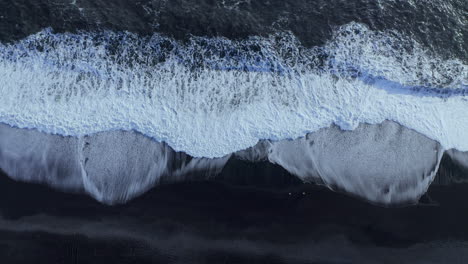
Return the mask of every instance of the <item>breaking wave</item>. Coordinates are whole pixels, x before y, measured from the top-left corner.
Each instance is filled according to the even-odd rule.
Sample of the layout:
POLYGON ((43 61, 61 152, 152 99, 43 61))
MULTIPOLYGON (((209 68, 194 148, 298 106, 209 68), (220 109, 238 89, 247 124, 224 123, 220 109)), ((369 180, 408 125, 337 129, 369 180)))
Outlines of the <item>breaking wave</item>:
POLYGON ((414 40, 395 31, 377 32, 360 23, 350 23, 336 29, 331 39, 321 47, 306 48, 290 33, 279 33, 268 38, 254 37, 240 41, 217 38, 192 37, 189 41, 182 42, 158 34, 148 37, 122 32, 53 33, 49 28, 13 44, 0 44, 0 123, 0 167, 11 177, 21 180, 47 183, 58 188, 85 191, 100 201, 111 204, 128 201, 163 180, 183 180, 193 171, 219 172, 231 156, 251 161, 266 160, 278 164, 304 181, 318 182, 379 203, 387 204, 417 201, 434 179, 443 154, 448 148, 454 161, 463 164, 468 150, 468 66, 458 58, 444 59, 426 50, 414 40))
POLYGON ((142 37, 129 33, 104 32, 100 33, 58 34, 46 30, 13 44, 0 45, 0 122, 22 128, 34 128, 44 132, 64 135, 81 136, 109 130, 135 130, 196 157, 219 157, 253 146, 261 139, 299 138, 307 133, 335 124, 344 129, 354 129, 361 123, 380 123, 385 120, 392 120, 438 141, 446 148, 468 149, 468 116, 464 113, 468 105, 466 98, 468 66, 458 59, 443 60, 425 50, 414 41, 393 31, 375 33, 362 24, 352 23, 337 29, 333 37, 324 47, 303 48, 292 34, 278 34, 269 38, 252 38, 242 41, 234 41, 221 38, 193 38, 185 44, 157 34, 150 37, 142 37))

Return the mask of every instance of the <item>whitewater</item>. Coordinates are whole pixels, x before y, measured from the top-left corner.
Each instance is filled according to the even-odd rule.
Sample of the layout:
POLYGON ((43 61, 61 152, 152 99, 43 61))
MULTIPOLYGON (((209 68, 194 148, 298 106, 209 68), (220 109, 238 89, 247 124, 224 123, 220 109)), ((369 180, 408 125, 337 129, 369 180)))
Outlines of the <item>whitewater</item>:
POLYGON ((171 175, 176 177, 189 168, 221 168, 233 153, 248 160, 267 159, 282 166, 305 181, 315 178, 329 187, 342 189, 375 202, 392 203, 417 200, 426 190, 433 179, 445 150, 452 149, 456 155, 468 150, 468 64, 460 59, 442 57, 429 51, 412 39, 395 31, 373 31, 363 24, 351 23, 337 28, 329 41, 324 46, 305 48, 291 33, 285 32, 266 37, 251 37, 245 40, 193 37, 184 43, 159 34, 145 37, 126 32, 56 33, 48 29, 16 42, 0 44, 0 122, 9 126, 2 126, 2 169, 15 178, 46 182, 54 186, 83 189, 97 199, 107 203, 126 201, 145 191, 167 173, 168 162, 177 150, 194 157, 171 175), (59 165, 45 171, 38 177, 21 169, 15 158, 23 161, 35 161, 39 170, 59 160, 68 166, 70 177, 65 180, 59 165), (36 142, 20 147, 15 144, 28 140, 36 142), (70 160, 63 160, 64 150, 71 156, 70 160), (99 161, 86 165, 91 156, 99 161), (342 131, 358 131, 352 137, 342 131), (337 140, 333 145, 325 144, 331 139, 337 140), (126 147, 121 151, 115 143, 126 147), (17 128, 34 130, 20 132, 17 128), (156 155, 158 165, 152 164, 156 155), (369 172, 369 164, 376 165, 369 172), (127 165, 136 169, 125 170, 127 165))
POLYGON ((352 130, 362 123, 378 124, 385 120, 392 120, 438 141, 446 148, 468 151, 468 103, 464 92, 468 84, 468 66, 457 59, 445 60, 429 55, 416 43, 393 32, 372 32, 363 25, 353 23, 340 28, 325 47, 305 49, 290 35, 273 36, 269 39, 255 38, 238 42, 219 38, 215 39, 193 38, 191 42, 184 45, 158 35, 143 39, 129 33, 75 34, 55 34, 46 30, 19 42, 0 46, 0 95, 2 102, 0 109, 0 122, 22 128, 32 128, 49 133, 74 136, 80 136, 108 130, 136 130, 161 142, 166 142, 175 149, 199 157, 220 157, 253 146, 261 139, 276 140, 301 137, 307 133, 335 124, 343 129, 352 130))

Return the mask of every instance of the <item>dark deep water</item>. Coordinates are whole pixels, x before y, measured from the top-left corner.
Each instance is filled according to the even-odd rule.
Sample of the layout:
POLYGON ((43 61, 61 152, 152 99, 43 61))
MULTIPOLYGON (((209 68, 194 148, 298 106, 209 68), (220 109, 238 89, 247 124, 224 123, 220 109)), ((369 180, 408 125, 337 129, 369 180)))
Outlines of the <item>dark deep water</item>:
POLYGON ((207 181, 163 185, 124 205, 112 206, 103 205, 84 195, 62 193, 43 186, 12 181, 3 174, 0 178, 0 254, 3 263, 466 263, 468 259, 468 204, 464 202, 468 184, 453 184, 454 179, 462 179, 464 175, 446 159, 435 183, 417 205, 405 207, 385 208, 314 185, 300 183, 282 169, 271 165, 232 161, 218 178, 207 181))
POLYGON ((447 57, 457 57, 466 61, 468 57, 467 45, 468 39, 468 29, 465 25, 468 18, 468 5, 466 0, 424 0, 420 1, 404 0, 385 1, 363 0, 257 0, 227 0, 223 1, 205 0, 141 0, 137 1, 121 0, 99 1, 87 0, 3 0, 0 3, 0 41, 9 41, 22 38, 48 27, 52 28, 57 32, 93 31, 106 29, 117 31, 129 31, 144 35, 158 32, 179 39, 185 39, 191 36, 222 36, 234 39, 241 39, 251 36, 263 36, 280 31, 291 31, 305 46, 315 46, 323 44, 331 35, 334 28, 352 22, 362 23, 374 30, 397 30, 413 38, 431 49, 447 57))
MULTIPOLYGON (((217 177, 206 180, 206 175, 193 175, 194 182, 164 184, 123 205, 107 206, 83 194, 64 193, 42 185, 17 182, 0 173, 0 264, 21 263, 67 264, 96 263, 298 263, 415 263, 468 263, 468 234, 467 171, 456 166, 445 156, 435 182, 417 205, 386 208, 313 184, 305 184, 279 166, 266 162, 251 163, 232 159, 217 177)), ((367 25, 371 30, 395 30, 414 39, 430 51, 443 57, 468 61, 468 0, 439 1, 315 0, 141 0, 137 1, 125 0, 0 0, 0 43, 10 43, 50 27, 55 32, 129 31, 142 35, 158 33, 180 40, 187 40, 191 36, 220 36, 232 39, 243 39, 253 36, 265 36, 278 32, 291 31, 305 47, 322 46, 330 37, 335 28, 354 21, 367 25)))

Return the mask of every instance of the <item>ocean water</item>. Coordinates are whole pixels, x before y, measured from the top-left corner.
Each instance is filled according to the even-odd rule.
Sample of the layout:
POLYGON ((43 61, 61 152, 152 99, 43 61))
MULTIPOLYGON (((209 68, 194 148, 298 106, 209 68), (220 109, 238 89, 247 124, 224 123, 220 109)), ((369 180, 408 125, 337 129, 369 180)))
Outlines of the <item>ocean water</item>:
MULTIPOLYGON (((285 199, 327 189, 346 194, 370 204, 368 208, 402 206, 438 206, 427 193, 432 189, 462 193, 468 167, 468 5, 465 0, 373 0, 253 1, 249 0, 197 1, 182 0, 102 1, 76 0, 2 0, 0 4, 0 168, 7 177, 20 182, 39 183, 81 199, 83 193, 103 205, 83 200, 100 210, 109 206, 125 206, 166 186, 183 186, 183 193, 190 189, 216 192, 213 186, 199 186, 196 182, 216 182, 271 192, 264 199, 280 196, 285 199), (307 191, 288 191, 306 186, 307 191)), ((41 225, 40 211, 22 225, 6 218, 11 210, 6 204, 0 211, 5 211, 5 237, 17 232, 44 232, 68 236, 73 231, 41 225)), ((428 246, 440 248, 438 243, 453 236, 447 235, 435 238, 428 244, 416 239, 394 242, 416 252, 428 246)), ((265 252, 266 245, 239 240, 241 250, 265 252)), ((282 263, 280 257, 235 259, 239 263, 266 261, 282 263)), ((462 235, 447 248, 465 248, 462 235)), ((197 237, 186 240, 172 237, 171 243, 194 243, 197 237)), ((332 236, 339 243, 354 243, 343 230, 346 239, 332 236)), ((7 185, 24 193, 23 187, 5 180, 7 185)), ((200 261, 186 256, 181 262, 200 261)), ((137 206, 136 211, 150 210, 146 206, 137 206)), ((227 206, 221 201, 210 208, 227 206)), ((394 221, 410 221, 406 215, 394 221)), ((79 218, 91 215, 85 209, 79 218)), ((89 237, 90 230, 77 233, 89 237)), ((151 238, 138 236, 137 240, 146 241, 151 238)), ((378 239, 386 239, 383 230, 378 239)), ((232 241, 223 245, 232 249, 232 241)), ((369 263, 380 263, 375 259, 368 259, 369 263)), ((210 261, 220 261, 217 254, 210 261)), ((286 254, 287 263, 294 261, 286 254)), ((204 240, 209 249, 214 246, 204 240)), ((349 263, 340 258, 337 263, 349 263)))

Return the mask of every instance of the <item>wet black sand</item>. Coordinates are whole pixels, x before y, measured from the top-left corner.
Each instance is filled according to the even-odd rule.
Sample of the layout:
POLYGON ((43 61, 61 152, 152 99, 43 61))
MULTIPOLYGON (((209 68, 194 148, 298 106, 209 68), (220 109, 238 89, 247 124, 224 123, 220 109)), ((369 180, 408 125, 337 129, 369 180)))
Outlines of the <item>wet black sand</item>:
POLYGON ((2 175, 0 179, 0 255, 3 263, 468 263, 468 205, 465 201, 468 190, 468 184, 444 185, 434 184, 419 205, 394 208, 384 208, 311 184, 301 184, 280 169, 256 164, 231 162, 223 174, 217 179, 160 186, 125 205, 111 206, 103 205, 84 195, 62 193, 40 185, 15 182, 2 175), (232 180, 228 172, 250 178, 252 180, 232 180))

